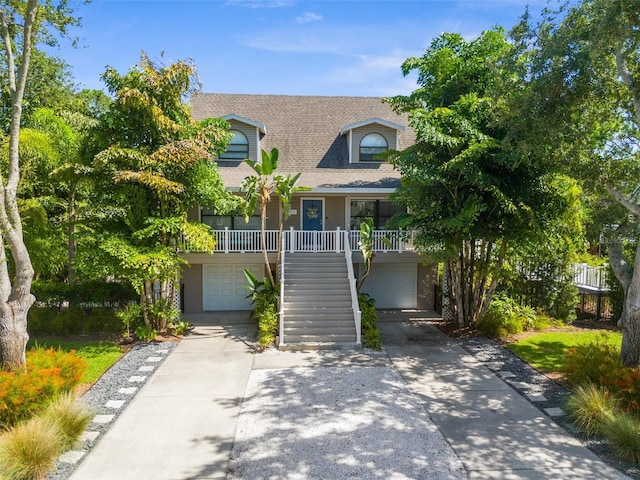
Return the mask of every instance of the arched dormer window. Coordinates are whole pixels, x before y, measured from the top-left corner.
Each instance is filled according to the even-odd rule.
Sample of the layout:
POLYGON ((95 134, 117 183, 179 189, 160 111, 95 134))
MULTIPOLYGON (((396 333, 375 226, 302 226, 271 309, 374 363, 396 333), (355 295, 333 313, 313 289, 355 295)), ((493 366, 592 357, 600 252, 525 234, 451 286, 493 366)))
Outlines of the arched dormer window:
POLYGON ((231 130, 232 137, 226 151, 218 157, 221 160, 243 160, 249 157, 249 143, 247 137, 241 132, 237 130, 231 130))
POLYGON ((381 161, 373 157, 388 150, 388 143, 383 135, 376 133, 369 133, 361 139, 359 152, 360 156, 359 160, 362 162, 375 161, 381 161))

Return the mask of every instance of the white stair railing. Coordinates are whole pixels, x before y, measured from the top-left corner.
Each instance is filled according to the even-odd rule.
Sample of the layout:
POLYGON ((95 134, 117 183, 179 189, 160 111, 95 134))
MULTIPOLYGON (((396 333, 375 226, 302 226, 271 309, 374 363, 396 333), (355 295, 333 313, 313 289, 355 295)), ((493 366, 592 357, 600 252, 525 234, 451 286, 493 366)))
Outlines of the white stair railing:
POLYGON ((356 344, 361 344, 361 312, 359 306, 356 284, 356 278, 355 278, 352 260, 352 253, 350 245, 350 236, 349 231, 344 231, 344 250, 348 273, 348 277, 352 302, 352 308, 354 316, 356 335, 356 344))
POLYGON ((281 253, 280 266, 276 266, 280 268, 280 273, 279 277, 280 283, 280 291, 279 300, 280 304, 279 327, 279 345, 285 345, 285 336, 284 321, 285 317, 284 306, 284 284, 285 276, 284 272, 285 268, 285 244, 286 246, 285 238, 288 232, 284 231, 281 240, 281 245, 282 249, 281 253))

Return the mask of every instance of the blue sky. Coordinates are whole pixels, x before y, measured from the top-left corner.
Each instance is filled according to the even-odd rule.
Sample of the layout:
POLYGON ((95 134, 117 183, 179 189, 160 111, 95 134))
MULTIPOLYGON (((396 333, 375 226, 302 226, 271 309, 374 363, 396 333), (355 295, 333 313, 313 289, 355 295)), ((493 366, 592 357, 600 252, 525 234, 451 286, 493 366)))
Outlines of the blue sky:
POLYGON ((405 1, 327 0, 322 1, 266 0, 95 0, 78 8, 83 26, 72 33, 80 38, 79 48, 73 49, 63 40, 60 49, 53 53, 64 59, 71 67, 74 78, 80 87, 104 88, 99 78, 108 64, 123 74, 136 64, 143 49, 154 60, 169 62, 190 58, 195 61, 204 92, 314 95, 385 96, 410 93, 415 87, 414 77, 402 77, 400 66, 407 57, 421 55, 434 37, 443 32, 457 32, 470 39, 486 29, 499 25, 509 28, 516 23, 528 2, 532 14, 537 14, 546 4, 545 0, 422 0, 405 1))

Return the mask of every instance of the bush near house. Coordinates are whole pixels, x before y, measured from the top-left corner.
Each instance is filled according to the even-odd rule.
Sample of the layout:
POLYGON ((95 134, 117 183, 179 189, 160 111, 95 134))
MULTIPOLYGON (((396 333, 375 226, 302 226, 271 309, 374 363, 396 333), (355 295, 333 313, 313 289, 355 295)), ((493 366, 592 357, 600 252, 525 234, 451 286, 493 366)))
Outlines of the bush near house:
POLYGON ((382 338, 377 325, 377 312, 375 306, 375 300, 366 294, 360 293, 358 295, 359 307, 361 311, 361 315, 362 341, 370 348, 376 350, 380 350, 382 346, 382 338))
POLYGON ((521 305, 516 301, 505 295, 496 295, 487 310, 482 316, 477 324, 478 332, 483 335, 498 339, 513 335, 529 330, 541 330, 547 327, 552 323, 552 319, 540 312, 535 311, 533 308, 521 305))

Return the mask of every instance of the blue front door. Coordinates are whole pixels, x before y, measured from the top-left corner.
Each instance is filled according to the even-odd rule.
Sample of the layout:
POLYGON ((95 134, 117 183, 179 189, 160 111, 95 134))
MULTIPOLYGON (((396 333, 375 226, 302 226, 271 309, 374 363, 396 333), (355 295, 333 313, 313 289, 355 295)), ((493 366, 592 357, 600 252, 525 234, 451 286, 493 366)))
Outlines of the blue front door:
POLYGON ((323 221, 324 217, 323 208, 323 201, 320 199, 302 199, 302 229, 305 231, 319 231, 323 230, 323 221))

